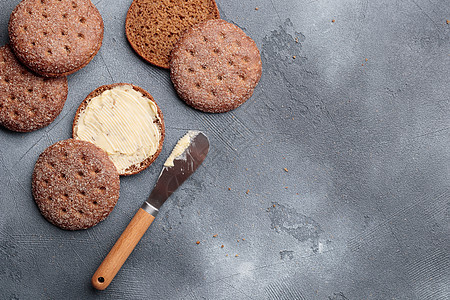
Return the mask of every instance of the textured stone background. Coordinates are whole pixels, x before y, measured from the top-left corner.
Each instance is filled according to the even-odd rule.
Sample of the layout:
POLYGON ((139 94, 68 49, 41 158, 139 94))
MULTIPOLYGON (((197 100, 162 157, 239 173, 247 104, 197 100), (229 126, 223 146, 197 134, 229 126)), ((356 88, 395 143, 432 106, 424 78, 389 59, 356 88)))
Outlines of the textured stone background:
MULTIPOLYGON (((190 108, 177 98, 167 72, 147 64, 136 55, 127 43, 124 32, 125 15, 131 1, 96 0, 105 23, 105 38, 100 52, 87 67, 69 77, 69 96, 61 115, 47 128, 29 134, 17 134, 0 128, 0 299, 87 299, 96 297, 121 299, 449 299, 450 264, 449 243, 450 155, 450 33, 450 6, 448 0, 333 0, 264 0, 258 1, 218 0, 222 18, 238 25, 255 40, 261 51, 263 63, 263 77, 252 98, 235 111, 221 115, 204 114, 190 108), (69 232, 58 229, 41 217, 30 193, 32 169, 39 154, 52 143, 70 137, 72 121, 76 108, 89 92, 102 84, 129 82, 143 87, 153 95, 164 113, 167 129, 167 139, 160 157, 143 173, 121 179, 121 196, 115 209, 105 221, 87 231, 69 232), (99 293, 90 287, 90 278, 126 225, 149 193, 171 148, 187 129, 201 129, 210 137, 212 148, 205 163, 164 205, 158 217, 107 290, 99 293)), ((7 22, 17 0, 3 0, 0 4, 0 42, 7 43, 7 22)))

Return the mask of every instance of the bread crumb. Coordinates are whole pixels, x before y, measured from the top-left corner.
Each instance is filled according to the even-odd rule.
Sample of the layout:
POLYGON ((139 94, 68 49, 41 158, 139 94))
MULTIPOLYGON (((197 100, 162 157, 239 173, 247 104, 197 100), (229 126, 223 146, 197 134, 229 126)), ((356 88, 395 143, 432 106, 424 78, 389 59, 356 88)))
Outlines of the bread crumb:
POLYGON ((363 66, 364 66, 364 64, 360 64, 363 66))
POLYGON ((288 189, 287 185, 285 188, 286 189, 288 189))
POLYGON ((335 19, 332 19, 331 22, 334 23, 335 23, 335 19))
POLYGON ((272 207, 275 208, 276 206, 274 203, 272 207))
POLYGON ((237 240, 238 243, 240 240, 237 240))
POLYGON ((257 7, 255 7, 255 10, 259 10, 259 8, 257 7))
POLYGON ((247 189, 246 194, 249 194, 250 191, 248 190, 247 189))
POLYGON ((235 257, 238 257, 240 255, 236 254, 235 257))
POLYGON ((450 24, 450 20, 446 20, 446 24, 450 24))
POLYGON ((228 190, 231 191, 231 188, 229 186, 228 190))
POLYGON ((288 169, 286 168, 283 169, 285 170, 283 171, 288 172, 288 169))
POLYGON ((200 243, 200 241, 197 241, 196 244, 199 245, 200 243))
POLYGON ((245 241, 245 238, 242 238, 242 241, 245 241))
POLYGON ((221 245, 221 248, 224 248, 224 245, 221 245))
POLYGON ((368 58, 365 58, 366 63, 368 60, 368 58))
POLYGON ((291 58, 296 59, 296 56, 295 55, 291 58))
POLYGON ((299 42, 299 38, 297 36, 295 39, 296 44, 297 43, 299 42))
POLYGON ((212 238, 216 238, 218 235, 218 234, 216 234, 212 236, 214 237, 212 238))

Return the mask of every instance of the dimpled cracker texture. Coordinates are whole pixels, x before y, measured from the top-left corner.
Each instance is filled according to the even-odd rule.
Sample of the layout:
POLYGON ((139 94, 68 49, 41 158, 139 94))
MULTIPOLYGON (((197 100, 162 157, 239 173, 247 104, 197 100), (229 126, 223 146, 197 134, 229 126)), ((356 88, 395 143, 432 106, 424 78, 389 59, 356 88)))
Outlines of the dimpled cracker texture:
POLYGON ((179 96, 189 105, 202 111, 216 113, 226 112, 236 108, 250 98, 261 77, 262 67, 260 54, 255 42, 238 27, 223 20, 210 20, 192 27, 183 34, 173 49, 170 64, 170 75, 175 88, 179 96))
POLYGON ((217 6, 214 0, 161 0, 157 1, 151 0, 134 0, 129 8, 126 19, 126 34, 129 42, 133 49, 145 60, 157 66, 164 68, 169 68, 170 52, 181 34, 187 29, 196 24, 209 19, 218 19, 220 16, 217 6))
POLYGON ((19 60, 29 68, 42 76, 53 77, 64 76, 75 72, 89 63, 100 49, 103 38, 103 20, 96 7, 88 0, 22 0, 11 13, 8 30, 12 48, 19 60))
POLYGON ((113 209, 119 197, 120 187, 119 175, 114 165, 103 150, 88 142, 68 139, 56 143, 45 150, 39 157, 35 165, 32 180, 32 193, 41 213, 49 222, 63 229, 70 230, 86 229, 95 225, 107 217, 113 209))
POLYGON ((60 113, 65 103, 68 92, 67 77, 53 78, 46 78, 36 75, 19 63, 8 45, 0 47, 0 124, 11 130, 21 132, 27 132, 39 129, 50 124, 60 113))

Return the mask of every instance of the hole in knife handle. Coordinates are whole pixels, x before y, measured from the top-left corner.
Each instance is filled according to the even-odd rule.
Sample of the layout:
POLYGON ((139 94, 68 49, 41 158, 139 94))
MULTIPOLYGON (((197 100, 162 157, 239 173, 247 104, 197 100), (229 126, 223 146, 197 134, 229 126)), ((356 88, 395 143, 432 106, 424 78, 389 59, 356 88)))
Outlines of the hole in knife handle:
POLYGON ((99 283, 103 283, 105 281, 103 277, 98 277, 98 279, 97 279, 99 283))

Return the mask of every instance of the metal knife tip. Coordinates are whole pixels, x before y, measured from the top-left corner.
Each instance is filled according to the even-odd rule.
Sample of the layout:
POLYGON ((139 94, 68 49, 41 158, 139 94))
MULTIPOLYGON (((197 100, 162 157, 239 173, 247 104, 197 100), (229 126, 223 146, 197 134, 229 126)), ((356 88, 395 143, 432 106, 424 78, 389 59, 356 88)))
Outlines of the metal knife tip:
POLYGON ((179 140, 172 151, 170 155, 167 159, 164 164, 165 167, 173 167, 174 165, 174 160, 178 159, 182 159, 186 149, 188 148, 194 138, 201 132, 193 130, 189 130, 183 137, 179 139, 179 140))

